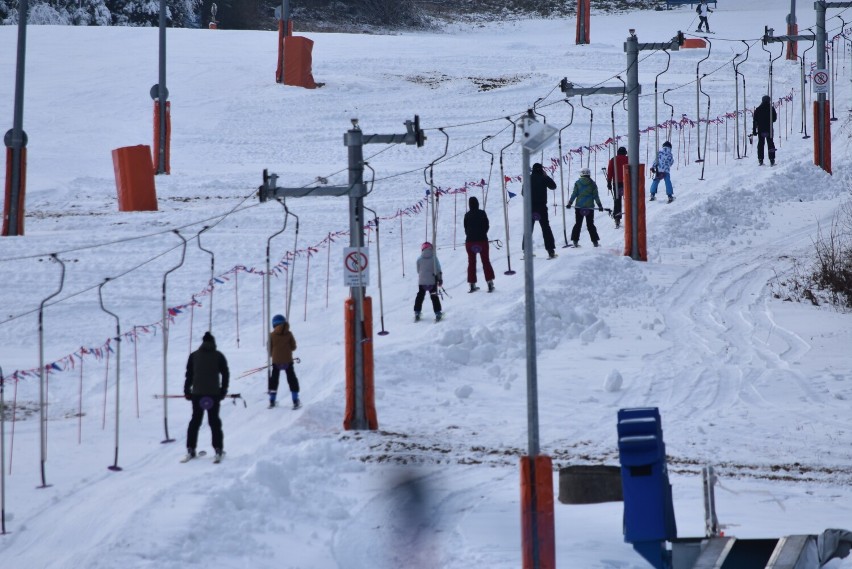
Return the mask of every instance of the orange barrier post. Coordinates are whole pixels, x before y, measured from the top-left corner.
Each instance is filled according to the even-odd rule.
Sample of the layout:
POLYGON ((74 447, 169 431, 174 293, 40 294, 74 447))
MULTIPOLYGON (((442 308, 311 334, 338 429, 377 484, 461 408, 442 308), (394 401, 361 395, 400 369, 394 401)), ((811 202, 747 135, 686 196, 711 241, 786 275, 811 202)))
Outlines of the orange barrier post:
MULTIPOLYGON (((638 177, 639 183, 639 187, 636 193, 636 197, 638 205, 638 246, 639 260, 647 262, 646 222, 645 197, 645 185, 644 164, 639 164, 639 172, 638 177)), ((633 222, 632 217, 632 204, 633 197, 628 164, 623 167, 624 193, 624 199, 623 214, 625 238, 624 256, 632 256, 633 242, 632 238, 633 234, 632 226, 633 222)))
POLYGON ((275 77, 276 83, 284 83, 284 22, 280 18, 278 21, 278 46, 277 65, 275 77))
MULTIPOLYGON (((12 183, 13 149, 7 146, 6 153, 5 194, 2 231, 2 236, 10 236, 10 222, 12 198, 12 183)), ((20 161, 20 189, 18 193, 17 215, 17 219, 15 235, 20 236, 24 235, 25 195, 26 181, 26 148, 21 148, 20 161)))
POLYGON ((814 164, 821 167, 830 174, 832 174, 831 159, 831 140, 830 101, 826 99, 823 113, 824 115, 823 124, 824 124, 822 136, 817 131, 819 127, 819 102, 815 100, 813 104, 814 144, 814 164), (820 143, 823 139, 826 145, 823 149, 823 160, 824 164, 820 164, 820 143))
MULTIPOLYGON (((378 429, 377 413, 375 407, 374 380, 374 372, 372 316, 372 302, 371 297, 365 296, 363 306, 364 327, 362 336, 365 340, 362 345, 364 376, 364 415, 370 430, 378 429)), ((355 421, 356 411, 355 354, 355 325, 361 325, 355 322, 355 311, 354 298, 345 300, 345 338, 346 404, 343 424, 345 430, 351 430, 355 421)))
POLYGON ((555 535, 552 462, 550 456, 540 455, 534 459, 534 481, 531 471, 532 462, 529 456, 521 456, 522 556, 522 569, 531 569, 535 567, 533 556, 533 547, 534 541, 538 543, 539 569, 555 569, 555 535), (537 532, 534 536, 532 527, 533 515, 535 519, 537 532), (535 503, 533 503, 533 487, 535 491, 535 503))
MULTIPOLYGON (((170 101, 166 101, 165 107, 166 109, 165 155, 165 162, 163 165, 164 172, 170 175, 170 136, 171 132, 170 117, 170 101)), ((156 168, 153 164, 156 164, 156 157, 159 157, 160 149, 160 127, 159 104, 157 99, 154 102, 154 159, 152 166, 154 172, 156 173, 156 168)))
POLYGON ((590 0, 577 0, 577 21, 576 38, 575 42, 577 45, 590 43, 590 0))
POLYGON ((158 207, 154 181, 154 171, 150 148, 147 144, 115 149, 112 152, 118 198, 119 211, 157 211, 158 207))
MULTIPOLYGON (((789 40, 787 43, 786 59, 796 61, 798 60, 797 49, 797 41, 789 40)), ((787 35, 793 36, 794 35, 798 35, 798 24, 788 24, 787 29, 787 35)))
POLYGON ((316 88, 317 86, 312 75, 312 53, 313 41, 308 38, 299 36, 288 36, 284 38, 284 84, 289 85, 298 86, 310 89, 316 88))

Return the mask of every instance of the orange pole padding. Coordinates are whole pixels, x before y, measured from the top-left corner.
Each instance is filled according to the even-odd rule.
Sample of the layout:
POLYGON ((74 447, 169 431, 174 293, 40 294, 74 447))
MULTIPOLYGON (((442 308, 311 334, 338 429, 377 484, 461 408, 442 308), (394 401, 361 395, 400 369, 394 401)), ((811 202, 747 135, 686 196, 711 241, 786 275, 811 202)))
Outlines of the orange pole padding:
MULTIPOLYGON (((786 59, 796 61, 798 58, 797 51, 797 41, 790 40, 787 43, 786 59)), ((798 35, 798 24, 788 24, 787 29, 787 35, 798 35)))
POLYGON ((552 460, 549 456, 539 455, 534 458, 535 481, 530 470, 533 463, 528 456, 521 456, 522 560, 522 569, 534 569, 533 549, 534 539, 538 544, 539 560, 538 569, 555 569, 555 534, 552 460), (535 514, 537 535, 533 535, 532 521, 535 514), (532 490, 535 487, 535 504, 533 504, 532 490))
POLYGON ((118 199, 119 211, 157 211, 158 207, 154 179, 154 171, 150 147, 146 145, 129 146, 112 150, 112 154, 118 199))
POLYGON ((705 40, 698 38, 690 38, 684 40, 682 46, 680 46, 681 49, 696 48, 705 48, 706 44, 705 40))
MULTIPOLYGON (((644 164, 639 164, 639 175, 638 173, 639 187, 636 195, 638 206, 638 246, 639 260, 647 262, 646 220, 645 197, 645 185, 644 164)), ((633 243, 632 238, 633 233, 632 228, 632 207, 631 203, 633 196, 628 165, 624 165, 623 170, 624 189, 623 212, 623 224, 625 237, 624 256, 632 256, 633 243)))
POLYGON ((824 105, 824 120, 823 122, 825 131, 824 132, 823 165, 823 169, 830 174, 832 174, 831 145, 831 123, 830 102, 827 98, 824 105))
POLYGON ((312 53, 313 41, 308 38, 300 36, 289 36, 284 38, 285 49, 284 50, 284 83, 287 85, 298 86, 310 89, 316 88, 317 86, 312 75, 312 53))
POLYGON ((819 127, 819 101, 813 101, 813 128, 815 133, 814 140, 814 164, 821 167, 830 174, 832 174, 831 161, 831 138, 830 101, 826 99, 823 112, 824 116, 824 130, 822 138, 816 131, 819 127), (820 164, 820 142, 821 138, 825 141, 825 147, 823 150, 823 158, 824 164, 820 164))
MULTIPOLYGON (((160 154, 160 128, 159 105, 158 100, 154 100, 154 142, 153 146, 154 150, 152 167, 155 174, 157 170, 156 164, 160 154)), ((166 109, 166 118, 165 149, 163 169, 166 174, 170 174, 170 137, 171 133, 170 114, 170 101, 166 101, 165 107, 166 109)))
POLYGON ((283 20, 278 20, 278 46, 277 65, 275 77, 276 83, 284 83, 284 39, 285 35, 284 30, 284 24, 283 20))
MULTIPOLYGON (((13 149, 7 146, 6 155, 5 196, 2 229, 2 236, 10 236, 10 223, 12 196, 12 183, 13 149)), ((20 161, 20 186, 18 194, 17 215, 17 219, 15 235, 20 236, 24 235, 25 196, 26 180, 26 148, 21 148, 20 161)))
MULTIPOLYGON (((378 430, 377 412, 375 407, 374 372, 372 313, 372 302, 371 297, 365 295, 363 305, 364 319, 362 337, 365 341, 362 342, 364 381, 364 415, 370 430, 378 430)), ((353 430, 356 414, 355 354, 355 325, 361 325, 355 322, 355 300, 350 298, 345 301, 345 358, 346 380, 346 405, 343 425, 345 430, 353 430)))
POLYGON ((576 35, 575 44, 590 44, 590 0, 577 0, 577 13, 576 35))

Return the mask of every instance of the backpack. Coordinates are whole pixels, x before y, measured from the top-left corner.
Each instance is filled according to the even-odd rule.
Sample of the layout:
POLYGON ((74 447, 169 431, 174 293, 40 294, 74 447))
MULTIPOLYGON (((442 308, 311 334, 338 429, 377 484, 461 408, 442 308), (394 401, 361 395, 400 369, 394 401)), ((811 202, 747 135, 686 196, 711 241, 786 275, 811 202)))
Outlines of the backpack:
POLYGON ((700 15, 701 13, 701 4, 699 3, 696 7, 696 13, 700 15))

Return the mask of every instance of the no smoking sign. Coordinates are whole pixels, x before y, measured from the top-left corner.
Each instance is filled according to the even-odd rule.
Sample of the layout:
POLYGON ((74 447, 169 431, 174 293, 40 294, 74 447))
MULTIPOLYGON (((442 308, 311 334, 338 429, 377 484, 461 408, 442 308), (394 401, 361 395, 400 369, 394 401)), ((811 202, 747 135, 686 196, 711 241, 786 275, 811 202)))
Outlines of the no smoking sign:
POLYGON ((815 93, 828 93, 830 85, 830 75, 826 69, 818 69, 814 71, 812 81, 812 91, 815 93))
POLYGON ((369 286, 369 250, 365 248, 348 247, 344 249, 344 286, 349 287, 364 287, 369 286))

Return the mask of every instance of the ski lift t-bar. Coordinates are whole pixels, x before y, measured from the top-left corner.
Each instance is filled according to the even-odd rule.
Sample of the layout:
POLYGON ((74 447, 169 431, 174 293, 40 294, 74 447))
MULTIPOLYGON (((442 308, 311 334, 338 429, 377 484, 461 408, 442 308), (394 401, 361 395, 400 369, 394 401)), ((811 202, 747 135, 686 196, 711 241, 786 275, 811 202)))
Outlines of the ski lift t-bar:
POLYGON ((363 197, 366 193, 366 189, 362 179, 363 169, 363 159, 360 147, 366 144, 398 144, 402 143, 422 147, 426 139, 424 132, 420 127, 420 120, 419 115, 415 115, 414 120, 406 120, 404 124, 407 130, 406 134, 395 134, 383 135, 379 134, 367 135, 363 134, 358 124, 358 119, 351 119, 353 127, 344 134, 344 145, 350 148, 349 161, 349 171, 357 170, 361 173, 355 182, 344 186, 330 186, 324 185, 311 187, 289 188, 276 187, 279 175, 263 170, 263 183, 259 188, 258 196, 262 203, 270 199, 293 197, 318 196, 338 196, 363 197), (358 147, 357 160, 353 162, 353 148, 358 147))
MULTIPOLYGON (((290 188, 277 187, 278 175, 263 171, 263 182, 258 191, 260 201, 293 197, 320 196, 347 196, 349 200, 349 218, 350 248, 356 249, 360 253, 354 257, 360 260, 364 246, 364 231, 363 227, 364 211, 363 199, 367 194, 367 187, 363 178, 365 164, 363 154, 363 144, 407 144, 422 147, 426 139, 424 132, 420 127, 419 115, 415 115, 413 121, 405 120, 406 134, 375 135, 364 135, 355 119, 351 119, 352 127, 344 135, 344 144, 348 150, 348 184, 344 186, 333 186, 321 185, 312 187, 290 188)), ((369 428, 367 408, 366 389, 368 378, 372 386, 372 377, 367 378, 365 374, 365 352, 361 349, 354 349, 353 366, 346 372, 354 384, 354 407, 351 421, 343 420, 346 429, 364 430, 369 428)), ((350 286, 350 297, 354 302, 354 314, 350 324, 345 331, 347 342, 352 338, 352 345, 360 346, 373 339, 366 336, 364 301, 367 286, 360 282, 357 286, 350 286)), ((355 260, 356 270, 360 271, 359 260, 355 260)))

